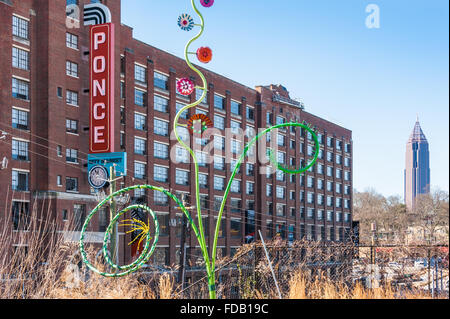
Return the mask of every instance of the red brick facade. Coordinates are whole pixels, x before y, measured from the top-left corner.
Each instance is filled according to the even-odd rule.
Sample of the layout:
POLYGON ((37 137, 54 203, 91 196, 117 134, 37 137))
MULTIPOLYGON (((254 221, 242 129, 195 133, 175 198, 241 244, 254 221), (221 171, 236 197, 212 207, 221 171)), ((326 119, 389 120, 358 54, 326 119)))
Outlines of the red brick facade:
MULTIPOLYGON (((57 0, 41 1, 0 1, 0 24, 2 28, 0 35, 0 65, 2 70, 0 100, 1 113, 0 130, 9 134, 0 143, 0 158, 7 157, 9 161, 8 167, 0 172, 0 193, 6 200, 0 200, 0 218, 12 213, 11 202, 29 202, 30 211, 36 198, 39 205, 47 198, 51 198, 48 218, 63 223, 63 211, 69 216, 74 213, 74 205, 83 205, 86 216, 96 205, 87 180, 86 160, 88 151, 89 99, 88 27, 68 28, 66 24, 65 2, 57 0), (29 68, 25 70, 13 66, 12 47, 28 52, 29 68), (25 98, 14 96, 12 85, 13 77, 29 84, 29 96, 25 98), (13 15, 27 22, 28 37, 13 36, 13 15), (12 108, 28 113, 28 127, 13 126, 12 108), (27 143, 29 158, 14 158, 13 144, 19 141, 27 143), (28 173, 26 190, 11 191, 12 176, 19 177, 20 185, 28 173), (77 76, 71 76, 66 73, 67 61, 77 64, 77 76), (67 92, 78 92, 77 107, 67 102, 67 92), (76 178, 78 186, 74 193, 67 190, 67 178, 76 178), (67 33, 77 37, 77 48, 70 48, 66 43, 67 33), (66 157, 67 149, 77 151, 77 163, 71 163, 66 157), (68 130, 66 120, 77 121, 77 131, 68 130)), ((260 174, 261 165, 257 160, 253 174, 247 174, 245 163, 236 179, 241 181, 240 191, 230 194, 223 220, 224 234, 217 245, 228 255, 245 242, 247 234, 261 229, 266 238, 279 232, 287 239, 315 235, 309 231, 313 224, 317 237, 322 234, 320 226, 325 227, 327 239, 334 240, 328 230, 338 234, 350 229, 352 218, 352 132, 309 113, 294 101, 290 100, 288 92, 281 86, 262 86, 252 89, 208 70, 201 68, 208 82, 207 103, 199 106, 214 121, 214 115, 224 116, 226 129, 231 127, 231 121, 239 122, 244 131, 249 126, 256 130, 267 127, 267 113, 272 113, 272 125, 276 124, 277 117, 283 117, 284 121, 304 121, 316 127, 323 136, 323 158, 317 162, 324 165, 323 175, 316 169, 301 176, 285 176, 285 181, 278 181, 276 173, 268 178, 265 173, 260 174), (224 110, 215 108, 215 94, 225 98, 224 110), (232 113, 232 100, 240 104, 241 115, 232 113), (255 213, 255 229, 249 226, 249 210, 255 213), (277 187, 284 190, 285 199, 277 198, 277 187), (247 182, 254 183, 254 192, 247 192, 247 182), (267 184, 273 184, 272 196, 267 196, 267 184), (312 187, 308 187, 308 175, 315 178, 312 187), (308 218, 308 208, 314 208, 314 218, 308 218), (324 195, 324 204, 317 203, 319 194, 324 195), (327 178, 327 167, 332 167, 333 175, 327 178), (313 194, 314 202, 308 203, 308 192, 313 194), (333 198, 332 205, 327 206, 327 196, 333 198), (332 154, 333 161, 327 161, 327 151, 332 154), (327 181, 333 182, 332 188, 327 192, 327 181), (342 198, 341 207, 336 207, 337 198, 342 198), (333 218, 327 222, 327 212, 332 212, 333 218), (238 199, 242 205, 232 210, 238 199), (247 116, 247 108, 253 111, 253 116, 247 116), (336 214, 340 212, 342 220, 336 221, 336 214), (323 180, 323 189, 318 188, 319 180, 323 180), (272 212, 268 211, 268 202, 272 202, 272 212), (336 170, 341 170, 341 178, 336 176, 336 170), (341 156, 341 164, 336 163, 337 156, 341 156), (286 207, 277 213, 277 207, 286 207), (278 92, 281 99, 274 98, 278 92), (326 140, 332 138, 328 147, 326 140), (337 184, 342 186, 337 192, 337 184), (323 211, 322 218, 317 217, 323 211)), ((120 0, 105 0, 104 4, 110 8, 116 28, 116 86, 115 128, 116 149, 128 152, 128 175, 118 187, 140 184, 149 184, 188 194, 195 194, 194 164, 176 164, 154 156, 154 141, 169 145, 169 153, 174 147, 177 141, 155 133, 154 118, 170 123, 170 133, 176 113, 177 102, 187 104, 196 100, 195 92, 189 99, 176 94, 176 79, 190 76, 198 86, 201 80, 187 66, 185 61, 133 38, 132 29, 120 23, 120 0), (168 168, 168 183, 154 181, 154 165, 168 168), (176 169, 189 171, 189 186, 177 185, 176 169), (155 111, 154 100, 156 95, 168 100, 168 112, 155 111), (168 89, 162 89, 155 85, 155 71, 168 77, 168 89), (145 67, 146 83, 136 82, 135 65, 145 67), (145 140, 145 155, 135 153, 135 137, 145 140), (143 130, 135 128, 135 114, 145 115, 146 123, 143 130), (135 163, 146 164, 144 179, 135 177, 135 163), (145 92, 143 106, 135 104, 135 89, 145 92)), ((152 192, 147 192, 147 201, 150 207, 161 215, 164 230, 155 259, 172 263, 178 260, 177 250, 180 244, 179 229, 179 212, 171 202, 165 206, 155 204, 152 192), (177 226, 171 226, 171 220, 177 220, 177 226)), ((226 164, 225 170, 217 170, 212 163, 199 170, 208 176, 208 188, 201 188, 201 193, 208 196, 204 213, 208 218, 208 245, 212 246, 216 215, 214 199, 223 196, 223 191, 214 190, 214 176, 225 177, 226 184, 231 174, 230 164, 226 164)), ((297 166, 307 159, 308 137, 299 130, 280 132, 285 138, 285 146, 280 146, 278 150, 285 153, 286 160, 297 166), (305 147, 300 153, 300 144, 305 147)), ((121 262, 130 261, 131 252, 126 243, 130 240, 121 236, 121 262)), ((191 235, 187 245, 194 248, 199 246, 195 237, 191 235)), ((89 230, 94 232, 102 231, 96 219, 89 230)), ((190 254, 199 256, 199 251, 190 250, 190 254)))

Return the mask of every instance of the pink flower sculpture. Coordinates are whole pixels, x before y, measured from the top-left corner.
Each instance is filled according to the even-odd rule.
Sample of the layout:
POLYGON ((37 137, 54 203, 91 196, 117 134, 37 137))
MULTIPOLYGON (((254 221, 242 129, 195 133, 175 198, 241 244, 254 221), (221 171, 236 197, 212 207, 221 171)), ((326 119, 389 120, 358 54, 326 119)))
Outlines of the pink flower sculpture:
POLYGON ((214 0, 200 0, 200 3, 205 7, 210 7, 214 4, 214 0))
POLYGON ((195 88, 195 86, 193 82, 189 79, 187 78, 183 78, 177 81, 177 89, 178 93, 182 95, 187 96, 192 94, 195 88))

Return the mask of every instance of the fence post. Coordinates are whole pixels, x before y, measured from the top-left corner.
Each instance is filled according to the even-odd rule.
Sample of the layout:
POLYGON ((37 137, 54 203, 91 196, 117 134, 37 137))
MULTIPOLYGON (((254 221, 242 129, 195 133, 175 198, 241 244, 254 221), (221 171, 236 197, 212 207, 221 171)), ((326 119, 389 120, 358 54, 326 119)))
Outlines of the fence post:
POLYGON ((428 291, 432 290, 431 289, 431 284, 430 286, 431 282, 431 253, 430 248, 429 246, 427 252, 428 262, 428 266, 427 264, 428 272, 428 291))
POLYGON ((279 297, 279 299, 282 299, 282 297, 274 271, 272 265, 264 240, 260 230, 259 229, 259 234, 263 245, 267 260, 275 283, 279 297))

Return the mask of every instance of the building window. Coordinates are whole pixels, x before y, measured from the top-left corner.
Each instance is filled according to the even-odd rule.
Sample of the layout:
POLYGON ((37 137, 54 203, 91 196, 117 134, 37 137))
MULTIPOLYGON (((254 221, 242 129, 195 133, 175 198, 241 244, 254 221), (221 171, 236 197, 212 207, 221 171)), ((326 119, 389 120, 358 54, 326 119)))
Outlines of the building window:
MULTIPOLYGON (((242 208, 241 201, 240 199, 232 198, 231 201, 231 212, 234 213, 240 213, 242 208)), ((222 203, 222 198, 220 197, 218 197, 218 210, 219 210, 222 203)))
POLYGON ((29 83, 26 81, 20 80, 16 78, 12 78, 12 97, 25 100, 29 100, 29 83))
POLYGON ((15 191, 20 191, 24 192, 29 191, 29 173, 20 171, 12 170, 12 189, 15 191))
POLYGON ((231 152, 234 154, 239 154, 241 150, 241 143, 240 141, 232 140, 231 141, 231 152))
POLYGON ((233 180, 231 186, 230 190, 232 191, 230 192, 236 193, 240 193, 241 191, 241 181, 239 180, 233 180))
POLYGON ((327 169, 327 176, 329 177, 333 177, 333 167, 328 166, 327 169))
POLYGON ((134 121, 135 127, 136 130, 145 131, 146 131, 147 127, 146 122, 147 124, 147 118, 146 116, 141 114, 135 113, 135 117, 134 121))
POLYGON ((327 222, 333 222, 334 212, 332 211, 328 211, 327 214, 327 222))
POLYGON ((76 106, 80 105, 79 104, 78 92, 67 90, 66 91, 66 103, 70 105, 76 106))
POLYGON ((314 219, 315 217, 315 209, 313 208, 307 208, 307 218, 310 219, 314 219))
POLYGON ((345 199, 344 202, 344 208, 346 209, 350 209, 351 203, 349 199, 345 199))
POLYGON ((154 204, 160 206, 165 206, 169 203, 167 195, 166 195, 163 193, 155 190, 154 193, 154 204))
POLYGON ((146 105, 146 92, 141 90, 135 89, 135 103, 136 105, 145 107, 146 105))
POLYGON ((196 155, 198 161, 198 165, 202 167, 206 167, 208 163, 208 153, 197 151, 195 151, 195 155, 196 155))
POLYGON ((69 49, 70 48, 77 50, 78 48, 78 36, 70 33, 66 33, 66 45, 69 49))
POLYGON ((66 73, 68 76, 77 77, 78 77, 78 64, 70 61, 66 61, 66 73))
POLYGON ((242 234, 241 233, 242 230, 241 219, 231 219, 230 224, 230 230, 231 238, 241 238, 242 234))
POLYGON ((146 155, 146 140, 135 137, 135 149, 134 147, 135 154, 142 155, 146 155))
POLYGON ((66 149, 66 161, 70 163, 78 163, 78 151, 74 149, 68 149, 70 148, 66 149))
POLYGON ((342 184, 336 183, 336 192, 337 194, 341 194, 342 192, 342 184))
POLYGON ((216 176, 214 176, 214 190, 218 190, 220 191, 224 190, 225 186, 225 178, 220 177, 216 176))
POLYGON ((254 121, 255 117, 254 119, 254 109, 250 107, 247 106, 246 109, 246 114, 247 120, 249 120, 254 121))
POLYGON ((345 144, 345 152, 347 153, 351 153, 351 144, 345 144))
POLYGON ((78 134, 78 121, 69 119, 66 119, 66 132, 74 134, 78 134))
POLYGON ((350 181, 351 177, 350 173, 349 171, 345 171, 344 173, 344 177, 345 181, 350 181))
POLYGON ((157 135, 164 136, 168 136, 169 134, 169 123, 161 120, 155 119, 154 120, 154 133, 157 135))
POLYGON ((215 115, 214 118, 214 127, 218 129, 223 130, 225 129, 225 118, 221 116, 215 115))
POLYGON ((327 161, 329 162, 333 162, 333 153, 331 152, 327 152, 327 161))
POLYGON ((13 139, 12 142, 12 157, 14 160, 25 161, 29 161, 29 142, 21 141, 20 141, 13 139))
POLYGON ((231 103, 231 113, 237 115, 239 115, 240 117, 242 110, 241 112, 242 106, 243 105, 237 102, 232 100, 231 103))
POLYGON ((271 197, 273 193, 273 186, 269 184, 267 184, 266 187, 266 195, 267 197, 271 197))
POLYGON ((334 138, 330 137, 327 137, 327 145, 329 148, 333 148, 334 146, 334 138))
POLYGON ((182 147, 178 146, 176 146, 176 161, 179 163, 187 163, 189 162, 189 158, 188 151, 182 147))
POLYGON ((60 187, 62 186, 62 177, 63 176, 59 175, 57 177, 57 186, 60 187))
POLYGON ((29 52, 18 48, 13 46, 12 51, 12 66, 23 70, 29 70, 29 52))
POLYGON ((168 113, 169 101, 166 99, 156 95, 154 97, 154 109, 157 111, 164 113, 168 113))
POLYGON ((344 166, 346 167, 350 167, 351 165, 351 159, 347 157, 345 157, 344 162, 344 166))
POLYGON ((218 156, 214 156, 214 169, 224 171, 225 169, 225 158, 218 156))
POLYGON ((168 76, 162 74, 158 72, 154 72, 154 86, 157 88, 168 91, 169 87, 168 76))
POLYGON ((332 207, 334 204, 334 198, 330 196, 328 196, 327 199, 327 206, 332 207))
POLYGON ((325 196, 320 194, 318 195, 317 196, 317 204, 320 206, 324 205, 324 202, 325 196))
POLYGON ((27 40, 29 39, 29 24, 27 20, 20 18, 16 16, 13 16, 12 25, 12 32, 13 36, 14 36, 27 40))
POLYGON ((278 151, 277 156, 278 163, 283 164, 287 163, 286 162, 286 153, 278 151))
POLYGON ((277 193, 276 195, 278 199, 285 199, 286 195, 286 189, 283 187, 277 186, 277 190, 276 188, 277 193))
POLYGON ((286 205, 282 204, 277 204, 276 213, 277 216, 281 217, 285 217, 286 215, 286 205))
POLYGON ((214 136, 214 148, 218 150, 225 150, 225 138, 220 136, 214 136))
POLYGON ((351 189, 350 185, 345 185, 344 190, 345 188, 345 195, 350 195, 351 193, 351 189))
POLYGON ((138 65, 135 65, 135 81, 139 83, 146 84, 147 84, 146 68, 138 65))
POLYGON ((13 230, 17 231, 22 230, 28 230, 30 221, 30 217, 29 204, 28 202, 23 202, 13 201, 12 204, 13 227, 13 230))
MULTIPOLYGON (((200 100, 204 92, 204 90, 200 88, 196 88, 196 100, 200 100)), ((202 103, 206 105, 208 104, 207 99, 207 93, 204 98, 201 102, 202 103)))
POLYGON ((307 203, 310 204, 314 204, 315 200, 315 194, 311 192, 308 192, 307 195, 307 203))
POLYGON ((214 97, 214 107, 218 109, 223 110, 225 109, 225 98, 221 96, 215 94, 214 97))
POLYGON ((154 180, 157 182, 167 183, 168 181, 168 172, 169 172, 168 168, 154 165, 154 180))
POLYGON ((286 123, 286 119, 284 117, 278 116, 276 118, 276 125, 281 125, 286 123))
POLYGON ((278 146, 280 146, 284 147, 286 144, 286 137, 284 135, 278 134, 277 135, 277 142, 278 146))
POLYGON ((208 175, 203 174, 199 174, 199 184, 200 188, 208 188, 208 175))
POLYGON ((188 171, 178 170, 177 168, 176 173, 176 183, 177 185, 181 185, 188 186, 189 184, 189 173, 188 171))
POLYGON ((277 170, 276 173, 276 180, 278 181, 285 182, 286 180, 286 175, 283 171, 279 170, 277 170))
MULTIPOLYGON (((177 115, 179 113, 181 109, 182 109, 187 105, 182 104, 177 102, 176 105, 176 111, 177 115)), ((189 110, 186 110, 181 114, 180 118, 185 119, 187 119, 189 116, 189 110)))
POLYGON ((68 177, 66 179, 66 191, 69 192, 78 192, 78 178, 68 177))
POLYGON ((140 179, 146 179, 146 164, 137 162, 135 162, 134 170, 134 174, 135 178, 140 179))
POLYGON ((318 210, 317 215, 317 219, 318 221, 322 221, 324 218, 324 211, 322 210, 318 210))
POLYGON ((347 223, 349 223, 351 220, 351 214, 349 213, 345 213, 344 217, 345 219, 343 220, 347 223))
POLYGON ((255 172, 255 166, 253 164, 247 163, 246 166, 246 175, 249 176, 254 176, 255 172))
POLYGON ((29 128, 28 112, 12 108, 12 127, 15 128, 24 130, 28 130, 29 128))
POLYGON ((159 142, 154 142, 154 156, 155 158, 164 159, 168 159, 169 155, 169 146, 165 144, 157 143, 159 142))
POLYGON ((232 120, 230 123, 231 132, 234 134, 240 134, 241 124, 240 122, 234 121, 232 120))

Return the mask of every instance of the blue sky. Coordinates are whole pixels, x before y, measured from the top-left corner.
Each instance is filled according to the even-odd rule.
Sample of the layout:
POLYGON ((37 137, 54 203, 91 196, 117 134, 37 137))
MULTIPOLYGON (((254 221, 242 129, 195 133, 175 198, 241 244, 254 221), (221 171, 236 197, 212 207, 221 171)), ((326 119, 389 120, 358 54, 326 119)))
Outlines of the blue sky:
MULTIPOLYGON (((213 8, 200 8, 206 20, 205 34, 196 43, 200 46, 208 45, 213 49, 214 58, 207 68, 250 87, 257 85, 282 84, 290 91, 291 97, 303 99, 308 111, 352 130, 354 142, 354 187, 361 191, 370 187, 385 195, 403 195, 403 172, 405 165, 405 147, 418 113, 424 131, 430 143, 432 186, 449 191, 449 16, 449 5, 447 0, 416 1, 412 0, 340 0, 287 0, 283 1, 253 0, 216 0, 213 8), (366 28, 366 6, 375 3, 380 9, 380 29, 366 28)), ((134 37, 178 56, 182 56, 184 45, 194 34, 181 31, 176 24, 178 15, 185 12, 195 16, 188 0, 157 1, 153 0, 122 0, 122 22, 134 28, 134 37)))

